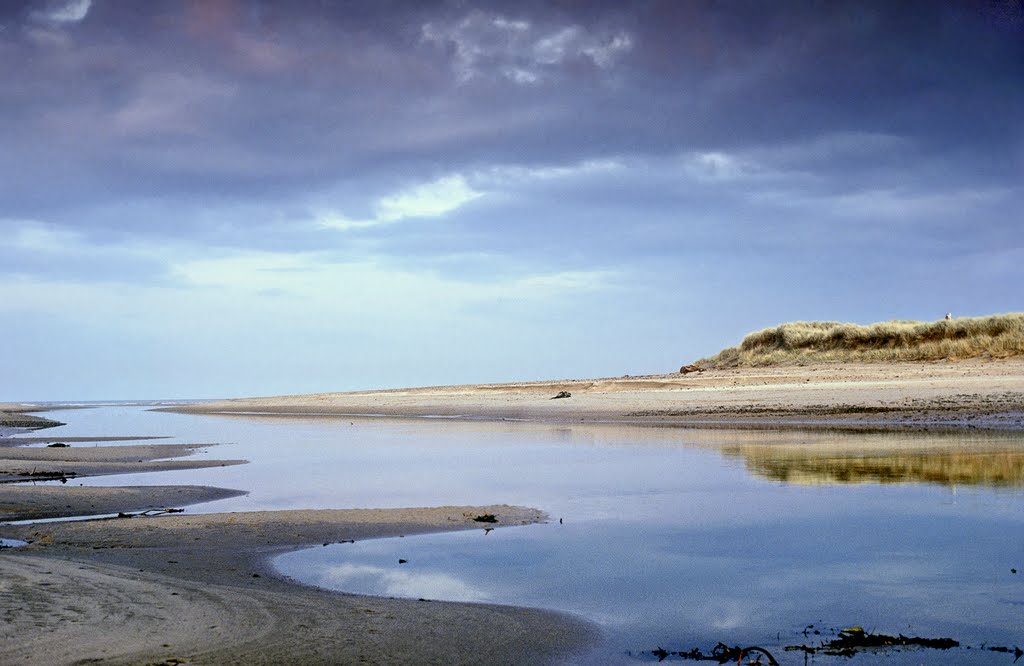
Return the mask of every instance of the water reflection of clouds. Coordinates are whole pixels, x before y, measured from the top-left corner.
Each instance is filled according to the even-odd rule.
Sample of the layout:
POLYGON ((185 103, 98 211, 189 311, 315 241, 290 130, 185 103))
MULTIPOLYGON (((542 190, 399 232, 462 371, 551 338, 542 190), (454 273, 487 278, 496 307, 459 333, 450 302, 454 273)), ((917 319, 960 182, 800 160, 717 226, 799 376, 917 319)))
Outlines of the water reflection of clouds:
POLYGON ((484 602, 490 599, 488 594, 449 574, 434 572, 419 572, 409 569, 398 571, 370 565, 344 563, 331 566, 323 572, 323 586, 335 589, 346 590, 357 589, 364 593, 382 596, 417 598, 470 602, 484 602))
POLYGON ((755 605, 743 599, 728 599, 720 598, 709 600, 698 606, 696 616, 707 619, 708 625, 717 630, 726 631, 752 625, 751 611, 755 605))

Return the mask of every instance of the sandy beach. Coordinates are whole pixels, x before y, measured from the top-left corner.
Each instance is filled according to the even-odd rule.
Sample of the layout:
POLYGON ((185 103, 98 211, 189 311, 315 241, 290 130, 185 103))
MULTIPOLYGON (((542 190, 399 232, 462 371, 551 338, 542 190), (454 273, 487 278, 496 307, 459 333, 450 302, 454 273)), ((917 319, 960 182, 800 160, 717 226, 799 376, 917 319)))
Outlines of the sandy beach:
POLYGON ((687 426, 715 424, 734 425, 805 425, 1024 428, 1024 359, 1011 360, 884 364, 826 364, 786 367, 713 370, 699 373, 477 385, 301 395, 216 401, 170 409, 182 413, 241 413, 432 416, 514 420, 627 422, 687 426), (563 391, 572 397, 552 399, 563 391))
MULTIPOLYGON (((354 509, 146 516, 0 526, 0 537, 30 542, 26 547, 4 549, 0 559, 0 593, 6 609, 0 660, 6 663, 71 663, 85 659, 113 663, 541 663, 562 661, 595 643, 597 632, 581 620, 551 612, 498 606, 359 597, 305 587, 281 578, 269 565, 269 557, 290 550, 352 540, 482 528, 473 518, 491 512, 502 527, 546 520, 543 510, 501 505, 378 510, 354 509)), ((229 400, 172 408, 181 412, 204 414, 322 414, 361 418, 375 415, 556 422, 643 424, 665 428, 707 426, 899 429, 1018 430, 1024 427, 1024 361, 840 365, 713 371, 692 374, 440 387, 229 400)), ((1016 450, 987 452, 985 465, 950 454, 938 461, 939 469, 920 469, 915 459, 891 455, 848 467, 821 468, 798 444, 782 449, 765 444, 724 449, 767 477, 818 480, 820 476, 861 474, 867 481, 930 477, 958 484, 982 477, 998 484, 1020 485, 1022 463, 1016 450)), ((8 520, 131 513, 177 507, 238 494, 232 489, 193 486, 89 487, 0 483, 0 518, 8 520)), ((44 471, 99 475, 245 463, 240 460, 189 460, 188 454, 211 445, 140 442, 87 448, 75 440, 120 439, 117 434, 104 438, 66 438, 67 447, 16 447, 8 438, 0 449, 0 480, 18 480, 23 473, 44 471)), ((17 442, 41 444, 52 440, 36 435, 17 442)), ((865 446, 887 449, 884 437, 865 446)))

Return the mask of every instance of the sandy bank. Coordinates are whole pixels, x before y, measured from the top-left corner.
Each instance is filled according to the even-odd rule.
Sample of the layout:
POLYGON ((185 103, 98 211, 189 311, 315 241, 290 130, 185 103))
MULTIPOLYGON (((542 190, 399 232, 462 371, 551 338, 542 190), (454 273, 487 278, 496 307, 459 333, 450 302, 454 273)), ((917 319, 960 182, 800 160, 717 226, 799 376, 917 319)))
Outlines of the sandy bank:
POLYGON ((58 447, 6 448, 0 449, 0 483, 36 479, 85 477, 90 476, 206 468, 243 464, 245 460, 214 460, 206 459, 164 460, 186 456, 211 445, 193 444, 151 445, 90 447, 58 447))
POLYGON ((10 437, 0 436, 0 447, 17 447, 34 444, 67 443, 85 443, 142 441, 147 440, 168 439, 170 436, 80 436, 64 437, 54 436, 50 437, 34 436, 24 436, 10 437))
POLYGON ((0 427, 37 429, 64 425, 64 423, 31 414, 30 412, 42 410, 37 406, 20 404, 16 403, 0 403, 0 427))
POLYGON ((875 425, 1011 428, 1024 428, 1024 359, 928 363, 825 364, 788 367, 718 370, 696 374, 474 385, 251 398, 211 402, 167 409, 187 413, 253 413, 424 416, 561 421, 608 421, 692 425, 707 423, 875 425), (572 393, 570 398, 551 399, 561 391, 572 393))
MULTIPOLYGON (((147 486, 95 487, 57 484, 33 485, 22 484, 0 484, 0 520, 33 520, 77 516, 99 515, 178 507, 244 495, 243 491, 203 486, 147 486)), ((7 528, 0 526, 0 535, 7 528)))
POLYGON ((463 663, 545 663, 566 655, 594 638, 586 626, 557 613, 497 606, 357 597, 297 586, 275 576, 267 557, 283 550, 326 543, 447 530, 481 528, 471 518, 488 512, 497 516, 499 526, 542 520, 540 511, 504 506, 391 510, 297 511, 146 518, 0 527, 0 536, 33 541, 28 547, 5 551, 0 557, 0 592, 6 619, 0 627, 0 662, 68 663, 96 659, 119 663, 463 663))

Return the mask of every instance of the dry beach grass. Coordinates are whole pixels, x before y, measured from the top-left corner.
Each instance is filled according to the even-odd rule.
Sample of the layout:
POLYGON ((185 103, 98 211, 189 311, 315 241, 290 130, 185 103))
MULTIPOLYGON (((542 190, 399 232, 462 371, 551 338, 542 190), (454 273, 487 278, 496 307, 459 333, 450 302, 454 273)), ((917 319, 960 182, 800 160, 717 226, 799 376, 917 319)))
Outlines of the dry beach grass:
POLYGON ((738 346, 725 349, 716 355, 698 362, 702 366, 712 368, 767 366, 800 363, 833 362, 889 362, 955 360, 975 358, 1006 358, 1024 356, 1024 313, 1011 313, 977 317, 969 317, 931 322, 897 320, 864 325, 836 322, 792 322, 748 334, 738 346))

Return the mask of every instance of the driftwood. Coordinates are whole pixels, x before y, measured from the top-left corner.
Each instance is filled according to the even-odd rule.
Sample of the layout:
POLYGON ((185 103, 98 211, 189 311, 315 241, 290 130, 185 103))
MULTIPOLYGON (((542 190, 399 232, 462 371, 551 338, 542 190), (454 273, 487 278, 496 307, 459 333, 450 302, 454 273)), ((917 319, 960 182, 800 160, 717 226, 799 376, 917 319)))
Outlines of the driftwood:
POLYGON ((186 510, 179 508, 166 508, 162 509, 151 509, 136 513, 119 512, 116 517, 117 519, 139 517, 148 517, 178 513, 182 513, 186 510))
POLYGON ((689 365, 684 365, 680 368, 679 373, 684 375, 695 372, 699 373, 704 372, 704 369, 695 364, 687 364, 689 365))
POLYGON ((571 393, 567 391, 561 391, 551 398, 549 399, 556 399, 569 398, 571 397, 571 393))
POLYGON ((53 471, 38 471, 34 469, 30 472, 18 472, 13 475, 21 478, 0 480, 0 483, 23 483, 22 478, 33 481, 57 481, 66 484, 68 480, 76 478, 77 472, 53 471))

